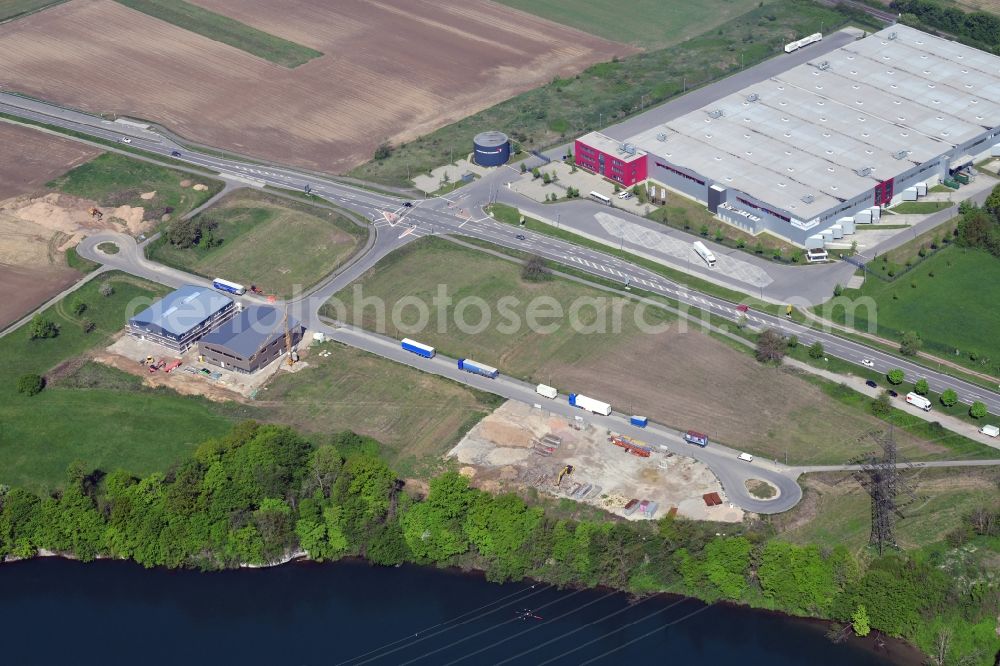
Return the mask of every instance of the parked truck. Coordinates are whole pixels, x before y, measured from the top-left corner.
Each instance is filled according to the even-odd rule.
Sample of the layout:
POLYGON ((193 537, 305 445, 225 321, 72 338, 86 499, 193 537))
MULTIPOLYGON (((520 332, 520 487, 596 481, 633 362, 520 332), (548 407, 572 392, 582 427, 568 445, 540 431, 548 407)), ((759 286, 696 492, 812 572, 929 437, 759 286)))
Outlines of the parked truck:
POLYGON ((568 397, 569 404, 593 413, 607 416, 611 415, 612 410, 611 405, 585 396, 571 393, 568 397))
POLYGON ((558 393, 557 389, 553 387, 543 384, 538 384, 536 387, 536 393, 550 399, 554 399, 557 397, 558 393))
POLYGON ((490 378, 496 378, 499 373, 498 369, 490 366, 467 359, 459 358, 457 364, 458 369, 466 371, 474 374, 478 374, 490 378))
POLYGON ((994 438, 1000 436, 1000 427, 993 425, 984 425, 979 431, 980 433, 994 438))
POLYGON ((683 439, 688 442, 704 448, 709 443, 709 439, 707 435, 689 429, 683 436, 683 439))
POLYGON ((700 241, 695 241, 693 244, 693 248, 698 255, 702 258, 709 267, 714 268, 716 264, 716 259, 713 253, 700 241))
POLYGON ((415 341, 405 337, 401 342, 402 349, 426 358, 431 358, 435 356, 435 348, 415 341))

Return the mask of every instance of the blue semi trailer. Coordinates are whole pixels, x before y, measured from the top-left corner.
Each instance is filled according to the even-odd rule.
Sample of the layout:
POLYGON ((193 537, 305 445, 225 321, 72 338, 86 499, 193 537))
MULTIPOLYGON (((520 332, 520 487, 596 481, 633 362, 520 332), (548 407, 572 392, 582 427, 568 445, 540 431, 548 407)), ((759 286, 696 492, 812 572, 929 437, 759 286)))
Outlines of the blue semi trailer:
POLYGON ((484 364, 478 363, 469 359, 458 359, 457 365, 458 369, 466 371, 471 373, 478 374, 491 378, 495 378, 499 375, 499 371, 495 368, 484 364))

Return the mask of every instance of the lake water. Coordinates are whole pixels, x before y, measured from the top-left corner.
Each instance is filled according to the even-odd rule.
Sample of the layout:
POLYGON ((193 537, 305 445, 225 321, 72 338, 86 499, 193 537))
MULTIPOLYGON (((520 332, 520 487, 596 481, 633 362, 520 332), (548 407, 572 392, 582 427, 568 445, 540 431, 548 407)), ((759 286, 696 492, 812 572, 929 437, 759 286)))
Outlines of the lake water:
POLYGON ((143 569, 131 563, 106 561, 87 564, 49 558, 0 565, 0 653, 4 664, 341 664, 550 664, 648 664, 833 665, 872 666, 892 663, 884 653, 877 655, 856 645, 832 644, 824 637, 825 626, 765 613, 662 596, 630 604, 626 596, 598 590, 560 591, 540 583, 490 584, 478 577, 411 567, 382 569, 355 562, 322 565, 303 563, 262 570, 207 573, 143 569))

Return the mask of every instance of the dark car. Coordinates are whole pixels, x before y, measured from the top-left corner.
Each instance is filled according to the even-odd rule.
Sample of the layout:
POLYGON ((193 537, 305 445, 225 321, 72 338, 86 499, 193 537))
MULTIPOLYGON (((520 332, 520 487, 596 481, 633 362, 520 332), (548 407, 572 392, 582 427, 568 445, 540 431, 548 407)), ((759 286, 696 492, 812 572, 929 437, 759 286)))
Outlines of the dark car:
POLYGON ((878 386, 876 382, 872 380, 867 380, 866 383, 867 386, 873 388, 877 388, 877 386, 878 386))
POLYGON ((171 152, 171 156, 175 157, 179 157, 181 156, 181 152, 176 150, 174 150, 171 152))
POLYGON ((403 203, 403 206, 408 208, 413 206, 412 202, 411 202, 408 201, 403 203))
POLYGON ((525 235, 521 234, 517 234, 516 237, 517 240, 521 240, 522 241, 526 240, 526 239, 525 235))
POLYGON ((894 390, 889 389, 888 392, 889 396, 894 398, 898 397, 899 394, 894 390))

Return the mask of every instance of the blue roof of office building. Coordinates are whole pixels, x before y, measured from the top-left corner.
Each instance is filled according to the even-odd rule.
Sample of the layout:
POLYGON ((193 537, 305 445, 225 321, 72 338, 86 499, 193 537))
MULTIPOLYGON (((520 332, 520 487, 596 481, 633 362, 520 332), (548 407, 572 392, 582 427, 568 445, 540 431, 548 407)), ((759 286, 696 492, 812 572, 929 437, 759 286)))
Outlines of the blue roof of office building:
MULTIPOLYGON (((201 343, 224 347, 240 358, 248 358, 265 346, 277 336, 284 334, 283 313, 273 306, 249 306, 240 313, 201 339, 201 343)), ((288 330, 294 329, 300 325, 294 318, 288 317, 288 330)))
POLYGON ((232 299, 208 287, 185 285, 164 297, 130 319, 130 325, 176 338, 180 338, 234 303, 232 299))

